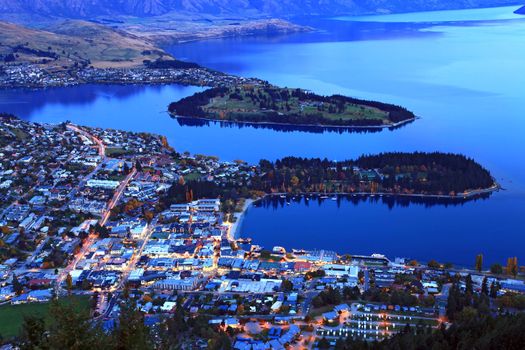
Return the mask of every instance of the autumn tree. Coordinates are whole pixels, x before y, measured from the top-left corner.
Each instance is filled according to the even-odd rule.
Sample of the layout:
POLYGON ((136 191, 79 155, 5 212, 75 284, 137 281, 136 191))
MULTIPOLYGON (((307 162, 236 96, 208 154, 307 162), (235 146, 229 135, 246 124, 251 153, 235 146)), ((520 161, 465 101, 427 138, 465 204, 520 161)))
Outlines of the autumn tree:
POLYGON ((511 275, 516 276, 518 272, 518 262, 517 257, 510 257, 512 258, 508 258, 507 263, 506 273, 509 275, 511 275))
POLYGON ((441 264, 435 260, 430 260, 427 264, 428 267, 430 268, 437 269, 441 268, 441 264))
POLYGON ((483 256, 482 254, 478 254, 476 257, 475 267, 478 272, 481 272, 482 270, 483 260, 483 256))
POLYGON ((68 294, 71 294, 72 288, 73 290, 73 285, 72 276, 68 273, 65 280, 66 284, 66 289, 67 287, 68 294))
POLYGON ((499 264, 496 263, 496 264, 491 265, 490 269, 491 273, 496 274, 502 274, 503 272, 503 267, 499 264))

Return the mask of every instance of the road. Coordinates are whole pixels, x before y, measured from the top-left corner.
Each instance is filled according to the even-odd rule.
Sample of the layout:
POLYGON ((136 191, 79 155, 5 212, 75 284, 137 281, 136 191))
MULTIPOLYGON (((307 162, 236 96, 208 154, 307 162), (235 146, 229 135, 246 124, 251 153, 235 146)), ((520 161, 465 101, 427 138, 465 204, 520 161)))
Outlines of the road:
POLYGON ((96 240, 96 235, 89 235, 89 236, 83 245, 81 251, 75 255, 74 260, 65 268, 60 272, 57 278, 55 286, 55 291, 58 296, 62 284, 65 280, 67 276, 72 271, 76 269, 76 266, 84 257, 91 247, 96 240))
POLYGON ((144 238, 140 244, 140 248, 136 250, 133 256, 128 265, 122 272, 121 280, 117 286, 111 289, 113 295, 112 299, 108 297, 107 293, 101 293, 101 304, 105 303, 105 307, 102 305, 98 306, 103 310, 97 318, 100 319, 107 318, 115 305, 116 300, 120 297, 120 292, 124 286, 128 279, 130 274, 135 268, 141 256, 144 249, 148 242, 159 219, 159 217, 155 217, 149 225, 146 234, 144 238))
POLYGON ((105 225, 111 214, 111 210, 117 205, 120 199, 126 188, 137 172, 135 168, 133 168, 123 181, 120 184, 115 193, 113 197, 109 202, 106 210, 99 222, 101 226, 105 225))
POLYGON ((159 219, 158 215, 152 221, 149 225, 145 236, 140 245, 140 247, 134 254, 132 258, 127 267, 123 271, 122 277, 120 282, 116 288, 116 290, 120 290, 125 284, 128 278, 130 273, 134 270, 139 260, 142 255, 144 249, 147 244, 159 219))
MULTIPOLYGON (((108 204, 107 208, 99 223, 102 227, 105 225, 111 214, 111 211, 119 201, 127 186, 133 177, 136 173, 136 169, 132 169, 132 171, 127 175, 125 180, 121 182, 115 193, 113 197, 108 204)), ((90 235, 87 240, 84 244, 82 249, 80 253, 76 255, 73 261, 64 269, 62 271, 57 279, 57 285, 60 286, 70 272, 73 271, 78 263, 85 255, 88 252, 92 245, 96 240, 96 235, 90 235)))
MULTIPOLYGON (((68 195, 68 200, 72 200, 77 193, 78 193, 79 189, 83 187, 100 169, 104 163, 104 161, 106 158, 106 147, 101 140, 84 130, 72 124, 67 124, 67 129, 77 132, 96 143, 98 150, 99 155, 101 158, 101 162, 87 175, 82 179, 79 183, 68 195)), ((62 208, 63 210, 66 208, 62 208)))
POLYGON ((66 127, 70 130, 77 132, 89 139, 97 145, 99 155, 103 161, 106 157, 106 147, 102 141, 100 139, 84 130, 73 124, 67 124, 66 127))

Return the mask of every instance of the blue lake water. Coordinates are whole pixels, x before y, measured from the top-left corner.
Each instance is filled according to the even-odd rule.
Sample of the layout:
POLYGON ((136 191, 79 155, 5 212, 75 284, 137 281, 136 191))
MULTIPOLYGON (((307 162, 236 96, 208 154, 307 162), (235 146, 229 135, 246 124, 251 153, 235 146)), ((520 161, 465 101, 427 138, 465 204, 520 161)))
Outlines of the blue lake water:
MULTIPOLYGON (((320 203, 316 200, 310 200, 307 205, 303 199, 299 204, 291 200, 289 205, 284 202, 265 201, 248 209, 241 228, 241 235, 253 238, 255 242, 269 249, 276 245, 284 246, 288 249, 299 248, 319 248, 332 249, 342 253, 359 254, 382 253, 391 258, 399 256, 427 261, 433 258, 443 262, 450 262, 462 266, 473 266, 475 256, 483 251, 485 262, 501 262, 511 253, 523 258, 523 229, 519 230, 514 219, 524 215, 523 199, 518 196, 494 196, 487 200, 480 200, 457 205, 437 205, 429 207, 421 204, 397 205, 393 207, 384 203, 382 198, 369 198, 356 204, 343 198, 338 202, 329 199, 320 203), (522 205, 515 205, 521 201, 522 205)), ((523 228, 523 221, 519 227, 523 228)))
POLYGON ((352 133, 285 131, 247 127, 183 126, 164 113, 169 102, 194 93, 200 88, 173 86, 87 86, 41 91, 0 91, 0 110, 13 112, 29 120, 44 122, 73 121, 80 124, 163 133, 177 150, 216 155, 226 160, 241 159, 256 163, 261 158, 274 159, 288 155, 324 157, 337 160, 385 151, 446 151, 463 153, 474 158, 489 169, 506 189, 487 200, 472 202, 459 206, 424 206, 416 204, 390 207, 380 202, 352 203, 342 202, 339 207, 332 202, 318 206, 293 204, 277 210, 263 207, 249 209, 241 231, 266 246, 281 245, 288 247, 321 248, 360 253, 382 252, 391 256, 403 255, 423 259, 433 258, 470 265, 478 253, 485 253, 486 260, 504 262, 508 256, 516 256, 525 261, 525 128, 523 105, 525 98, 525 18, 512 14, 517 7, 491 9, 329 19, 298 19, 301 23, 317 28, 315 32, 281 36, 216 40, 190 43, 169 48, 177 57, 230 73, 261 78, 282 86, 303 87, 324 94, 337 93, 400 104, 414 111, 421 119, 398 130, 375 133, 352 133))

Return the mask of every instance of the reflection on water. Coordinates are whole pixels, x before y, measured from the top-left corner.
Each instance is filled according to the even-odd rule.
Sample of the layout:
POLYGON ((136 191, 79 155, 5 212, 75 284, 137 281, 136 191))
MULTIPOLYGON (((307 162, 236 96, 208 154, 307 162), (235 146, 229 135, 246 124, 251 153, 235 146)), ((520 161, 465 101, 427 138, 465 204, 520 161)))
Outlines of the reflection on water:
POLYGON ((430 208, 434 206, 461 206, 468 202, 473 202, 486 200, 491 197, 492 193, 479 194, 479 195, 467 198, 448 198, 426 197, 391 195, 371 195, 367 194, 337 195, 308 195, 268 196, 261 200, 257 201, 255 206, 266 208, 270 207, 274 209, 281 208, 291 203, 302 204, 309 206, 312 202, 320 205, 329 201, 334 202, 339 209, 343 203, 353 204, 355 206, 365 202, 377 204, 382 204, 392 210, 396 207, 403 207, 407 208, 411 205, 420 205, 426 208, 430 208))
POLYGON ((521 215, 525 209, 525 204, 500 193, 495 193, 488 199, 480 199, 471 201, 439 204, 426 201, 417 202, 404 198, 368 197, 340 197, 336 200, 313 198, 308 199, 302 198, 270 198, 257 202, 247 210, 240 231, 240 236, 253 238, 253 243, 269 249, 276 245, 291 249, 329 249, 340 253, 359 254, 382 253, 391 258, 400 256, 426 261, 431 259, 463 266, 472 266, 476 255, 482 252, 486 264, 505 262, 507 257, 516 255, 520 260, 525 258, 521 247, 524 243, 523 235, 516 228, 516 220, 503 220, 521 215), (505 215, 500 215, 500 210, 505 211, 505 215))
POLYGON ((218 125, 222 128, 234 128, 241 129, 245 128, 266 129, 278 132, 296 132, 315 133, 319 134, 326 133, 334 133, 338 134, 353 133, 375 133, 387 130, 393 131, 403 127, 415 121, 406 122, 400 125, 386 128, 348 127, 334 127, 314 126, 292 125, 287 125, 267 123, 259 123, 223 121, 218 121, 195 118, 183 117, 177 116, 175 118, 180 126, 187 127, 202 127, 214 125, 218 125))

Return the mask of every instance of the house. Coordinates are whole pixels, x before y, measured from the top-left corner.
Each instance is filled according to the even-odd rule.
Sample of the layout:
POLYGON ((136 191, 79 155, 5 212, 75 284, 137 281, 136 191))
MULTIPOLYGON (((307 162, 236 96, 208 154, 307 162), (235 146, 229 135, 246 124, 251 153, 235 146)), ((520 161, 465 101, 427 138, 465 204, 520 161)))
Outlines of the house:
POLYGON ((279 343, 283 346, 290 343, 291 342, 300 334, 300 328, 296 325, 291 325, 288 330, 284 335, 279 338, 279 343))
POLYGON ((337 312, 333 311, 329 312, 327 312, 322 314, 323 319, 327 322, 331 322, 330 323, 334 322, 339 319, 339 315, 337 312))
POLYGON ((165 301, 163 305, 162 305, 160 309, 164 312, 173 312, 176 307, 176 302, 170 301, 165 301))
POLYGON ((350 311, 350 307, 346 304, 341 304, 334 307, 334 311, 340 313, 344 312, 348 312, 350 311))
POLYGON ((330 264, 326 264, 323 268, 327 276, 343 277, 347 277, 357 279, 359 270, 359 267, 355 265, 330 264))
POLYGON ((35 290, 28 293, 28 297, 27 300, 29 301, 42 302, 46 302, 52 299, 52 290, 50 289, 46 289, 44 290, 35 290))
POLYGON ((297 272, 305 272, 311 270, 312 266, 312 263, 310 262, 295 262, 294 266, 294 270, 297 272))

